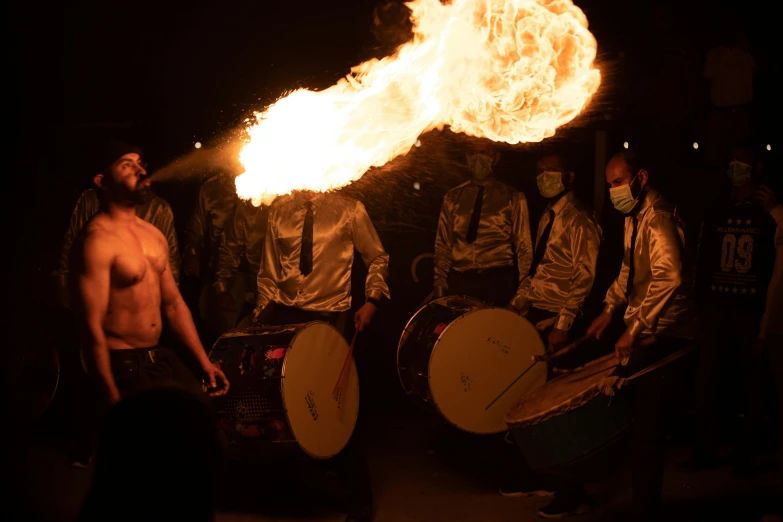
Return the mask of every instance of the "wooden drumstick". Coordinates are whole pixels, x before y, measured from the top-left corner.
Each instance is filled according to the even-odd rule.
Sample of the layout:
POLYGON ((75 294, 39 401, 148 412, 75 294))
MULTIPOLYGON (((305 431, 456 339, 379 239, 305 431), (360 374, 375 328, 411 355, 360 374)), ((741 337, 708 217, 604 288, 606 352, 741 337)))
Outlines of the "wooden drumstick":
POLYGON ((348 364, 351 359, 356 339, 360 331, 357 329, 354 335, 347 354, 342 367, 336 383, 331 396, 335 397, 336 394, 348 364))
POLYGON ((591 338, 591 336, 585 335, 574 341, 570 344, 554 352, 542 355, 536 355, 531 357, 531 360, 538 362, 539 361, 547 362, 553 359, 558 358, 568 353, 576 348, 586 341, 591 338))

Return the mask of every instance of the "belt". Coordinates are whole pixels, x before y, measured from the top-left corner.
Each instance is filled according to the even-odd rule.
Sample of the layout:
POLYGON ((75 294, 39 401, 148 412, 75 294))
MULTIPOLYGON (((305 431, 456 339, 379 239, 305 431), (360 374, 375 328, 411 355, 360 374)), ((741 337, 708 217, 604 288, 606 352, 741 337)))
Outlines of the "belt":
POLYGON ((159 355, 163 352, 164 348, 157 347, 141 349, 123 349, 110 351, 110 359, 117 362, 140 362, 144 359, 147 359, 151 362, 155 363, 159 355))

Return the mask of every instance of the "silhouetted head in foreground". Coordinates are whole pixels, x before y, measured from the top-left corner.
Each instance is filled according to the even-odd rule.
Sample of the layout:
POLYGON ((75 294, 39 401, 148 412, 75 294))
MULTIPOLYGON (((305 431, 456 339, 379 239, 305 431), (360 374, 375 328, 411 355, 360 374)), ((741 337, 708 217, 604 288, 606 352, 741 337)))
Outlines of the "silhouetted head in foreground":
POLYGON ((114 521, 167 520, 212 521, 212 495, 219 449, 216 424, 207 406, 188 392, 174 386, 147 390, 123 400, 109 413, 98 453, 92 487, 79 520, 110 520, 114 521))

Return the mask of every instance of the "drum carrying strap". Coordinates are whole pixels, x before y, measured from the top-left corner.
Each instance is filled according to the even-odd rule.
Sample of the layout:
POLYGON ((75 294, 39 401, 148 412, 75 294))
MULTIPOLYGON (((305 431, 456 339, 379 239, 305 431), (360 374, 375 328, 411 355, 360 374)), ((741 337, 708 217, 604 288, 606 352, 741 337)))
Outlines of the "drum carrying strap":
POLYGON ((649 366, 626 378, 623 378, 616 375, 611 375, 603 378, 598 385, 598 389, 604 394, 608 396, 614 396, 616 391, 624 387, 628 382, 641 377, 646 374, 656 370, 680 358, 685 355, 690 351, 691 347, 687 347, 673 353, 650 366, 649 366))

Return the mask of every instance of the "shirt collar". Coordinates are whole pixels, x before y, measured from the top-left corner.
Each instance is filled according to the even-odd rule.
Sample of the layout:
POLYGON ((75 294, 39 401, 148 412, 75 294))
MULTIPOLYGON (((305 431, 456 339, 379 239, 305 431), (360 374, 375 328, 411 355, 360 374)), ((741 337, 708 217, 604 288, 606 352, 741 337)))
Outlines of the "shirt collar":
POLYGON ((555 215, 558 215, 569 203, 573 201, 574 197, 573 191, 569 190, 564 194, 559 197, 556 201, 548 205, 548 210, 553 211, 555 215))
POLYGON ((638 207, 635 211, 630 214, 640 221, 644 215, 651 206, 655 199, 657 199, 658 194, 656 190, 651 187, 646 190, 646 191, 638 207))

